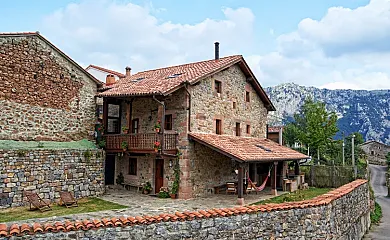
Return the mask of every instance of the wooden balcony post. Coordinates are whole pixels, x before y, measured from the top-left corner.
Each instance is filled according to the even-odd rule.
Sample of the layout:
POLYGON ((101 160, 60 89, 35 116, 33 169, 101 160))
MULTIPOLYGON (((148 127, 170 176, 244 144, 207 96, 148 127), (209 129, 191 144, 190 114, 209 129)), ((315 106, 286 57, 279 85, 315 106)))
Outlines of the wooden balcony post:
POLYGON ((103 120, 104 134, 107 133, 108 119, 108 105, 107 98, 103 98, 103 120))
POLYGON ((274 164, 271 175, 271 194, 276 195, 277 195, 276 185, 277 179, 277 166, 278 162, 274 162, 273 164, 274 164))

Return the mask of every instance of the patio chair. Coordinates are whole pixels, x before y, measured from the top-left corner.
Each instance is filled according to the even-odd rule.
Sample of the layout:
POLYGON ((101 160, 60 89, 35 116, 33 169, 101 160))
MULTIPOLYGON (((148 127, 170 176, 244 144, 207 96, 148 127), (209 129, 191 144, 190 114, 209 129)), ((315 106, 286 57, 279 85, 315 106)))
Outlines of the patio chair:
POLYGON ((78 207, 78 205, 77 201, 70 192, 64 191, 62 192, 60 192, 60 205, 64 205, 68 208, 73 207, 78 207))
POLYGON ((227 182, 226 185, 226 194, 231 193, 236 194, 237 192, 237 190, 234 182, 227 182))
POLYGON ((256 189, 255 189, 257 182, 249 182, 247 187, 246 192, 247 195, 251 192, 253 191, 257 193, 256 189))
POLYGON ((50 206, 50 201, 48 200, 43 200, 37 193, 33 192, 29 192, 25 191, 24 194, 26 197, 30 205, 30 210, 33 210, 38 209, 42 212, 52 210, 52 209, 50 206))

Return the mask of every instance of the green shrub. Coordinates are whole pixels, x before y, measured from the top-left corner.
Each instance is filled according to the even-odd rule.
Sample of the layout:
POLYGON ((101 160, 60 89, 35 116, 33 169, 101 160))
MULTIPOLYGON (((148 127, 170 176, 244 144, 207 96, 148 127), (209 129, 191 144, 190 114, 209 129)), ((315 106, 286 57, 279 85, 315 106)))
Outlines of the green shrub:
POLYGON ((370 213, 371 223, 374 224, 378 225, 382 217, 382 213, 381 206, 376 202, 375 201, 375 206, 374 211, 373 211, 370 213))

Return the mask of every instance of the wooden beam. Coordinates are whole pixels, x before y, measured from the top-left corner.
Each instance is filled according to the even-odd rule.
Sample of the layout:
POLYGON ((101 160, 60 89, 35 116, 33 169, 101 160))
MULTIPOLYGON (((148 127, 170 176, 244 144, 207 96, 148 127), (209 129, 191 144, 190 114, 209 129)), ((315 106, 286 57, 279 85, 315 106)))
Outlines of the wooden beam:
POLYGON ((295 169, 295 175, 300 175, 300 170, 299 161, 295 161, 295 166, 294 171, 295 169))
POLYGON ((239 205, 243 205, 244 204, 243 195, 243 168, 241 164, 240 164, 238 168, 238 198, 237 202, 239 205))
POLYGON ((107 98, 103 98, 103 119, 104 133, 107 133, 108 119, 108 103, 107 98))
POLYGON ((273 195, 277 195, 276 185, 277 179, 277 166, 278 162, 274 162, 273 164, 274 164, 272 171, 271 178, 271 192, 273 195))

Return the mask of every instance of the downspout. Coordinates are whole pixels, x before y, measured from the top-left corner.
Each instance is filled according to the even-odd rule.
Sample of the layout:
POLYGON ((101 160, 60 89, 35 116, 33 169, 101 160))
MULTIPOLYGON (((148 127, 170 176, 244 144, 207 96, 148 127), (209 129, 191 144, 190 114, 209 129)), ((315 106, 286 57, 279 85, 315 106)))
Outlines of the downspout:
POLYGON ((187 87, 188 85, 188 84, 187 82, 184 86, 185 89, 189 97, 189 103, 188 112, 189 110, 188 117, 188 132, 191 132, 191 95, 187 87))
POLYGON ((164 102, 162 102, 157 99, 156 99, 155 95, 153 95, 153 99, 161 105, 162 105, 163 109, 161 123, 162 126, 161 127, 162 131, 161 129, 162 136, 161 143, 161 151, 163 154, 164 150, 164 136, 165 120, 165 106, 164 102))
POLYGON ((130 102, 128 103, 130 103, 129 116, 129 120, 128 124, 129 134, 131 134, 133 130, 132 127, 133 127, 132 124, 132 116, 133 102, 134 98, 131 98, 130 102))

